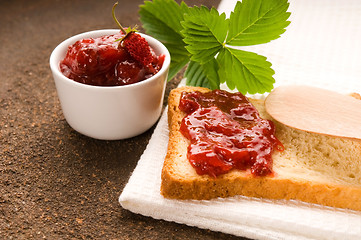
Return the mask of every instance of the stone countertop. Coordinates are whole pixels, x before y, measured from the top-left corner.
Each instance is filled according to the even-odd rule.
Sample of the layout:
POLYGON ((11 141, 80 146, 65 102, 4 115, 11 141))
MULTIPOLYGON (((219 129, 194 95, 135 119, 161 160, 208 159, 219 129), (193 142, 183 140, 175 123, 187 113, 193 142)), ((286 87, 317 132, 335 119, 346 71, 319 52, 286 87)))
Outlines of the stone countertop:
MULTIPOLYGON (((0 125, 0 238, 5 239, 240 239, 233 236, 141 216, 122 209, 118 202, 118 198, 146 146, 154 128, 139 136, 121 141, 100 141, 83 136, 72 129, 66 122, 62 114, 48 62, 51 52, 58 43, 75 34, 92 30, 117 27, 111 16, 111 11, 114 1, 81 0, 75 1, 36 0, 32 1, 13 0, 0 2, 0 125)), ((124 26, 139 24, 138 10, 142 0, 122 0, 116 10, 118 18, 124 26)), ((220 1, 192 0, 184 1, 189 5, 217 6, 220 1)), ((182 76, 178 76, 167 84, 167 92, 177 84, 182 76)))

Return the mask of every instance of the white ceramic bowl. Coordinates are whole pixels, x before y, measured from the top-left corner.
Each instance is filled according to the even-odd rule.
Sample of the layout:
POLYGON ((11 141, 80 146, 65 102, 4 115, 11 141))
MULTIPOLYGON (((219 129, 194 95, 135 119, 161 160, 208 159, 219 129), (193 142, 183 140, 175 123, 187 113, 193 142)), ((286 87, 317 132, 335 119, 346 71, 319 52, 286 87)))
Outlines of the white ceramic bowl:
POLYGON ((80 133, 93 138, 105 140, 116 140, 129 138, 143 133, 155 124, 161 114, 165 89, 170 62, 170 55, 166 47, 157 40, 144 34, 141 34, 148 42, 157 55, 164 54, 165 58, 163 65, 159 72, 150 78, 137 83, 123 86, 92 86, 76 82, 64 76, 61 72, 59 66, 60 61, 65 57, 68 47, 78 40, 93 37, 93 38, 117 33, 119 30, 108 29, 110 30, 100 30, 83 33, 72 37, 59 44, 53 51, 50 57, 50 64, 62 110, 66 120, 71 127, 80 133))

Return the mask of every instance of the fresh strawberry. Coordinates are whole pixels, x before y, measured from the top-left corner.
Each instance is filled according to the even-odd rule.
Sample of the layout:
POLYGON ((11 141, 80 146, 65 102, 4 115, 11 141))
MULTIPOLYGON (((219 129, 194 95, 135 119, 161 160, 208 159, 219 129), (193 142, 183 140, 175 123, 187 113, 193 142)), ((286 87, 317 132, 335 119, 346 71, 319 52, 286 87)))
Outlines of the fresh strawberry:
POLYGON ((150 47, 147 41, 140 35, 134 32, 130 32, 124 37, 122 41, 122 45, 129 53, 133 58, 145 67, 152 67, 153 57, 150 47))
POLYGON ((116 2, 113 7, 112 12, 113 18, 119 27, 121 31, 124 35, 120 40, 119 48, 125 48, 131 56, 133 58, 140 64, 144 67, 149 69, 151 72, 155 72, 155 71, 152 65, 154 61, 153 53, 147 41, 141 35, 136 33, 137 31, 137 27, 124 29, 117 19, 115 15, 115 8, 118 3, 116 2))

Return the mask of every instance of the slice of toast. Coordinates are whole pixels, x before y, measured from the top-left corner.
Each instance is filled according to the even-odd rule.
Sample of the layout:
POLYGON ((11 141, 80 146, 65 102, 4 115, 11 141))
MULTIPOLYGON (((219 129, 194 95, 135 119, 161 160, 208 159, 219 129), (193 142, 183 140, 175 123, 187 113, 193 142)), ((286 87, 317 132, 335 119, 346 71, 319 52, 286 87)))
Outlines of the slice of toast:
POLYGON ((276 128, 276 137, 281 141, 285 148, 283 152, 275 151, 272 156, 274 176, 256 177, 244 171, 238 170, 233 170, 216 178, 205 175, 198 175, 187 159, 187 148, 189 143, 179 130, 181 121, 185 115, 178 107, 182 91, 198 91, 205 92, 210 90, 205 88, 193 87, 181 87, 171 91, 168 104, 169 144, 162 172, 161 192, 164 197, 176 199, 207 199, 240 195, 263 198, 276 199, 292 199, 334 207, 351 209, 361 211, 361 146, 359 142, 297 130, 286 126, 272 119, 265 110, 263 100, 257 100, 249 99, 258 110, 262 118, 273 120, 276 128))

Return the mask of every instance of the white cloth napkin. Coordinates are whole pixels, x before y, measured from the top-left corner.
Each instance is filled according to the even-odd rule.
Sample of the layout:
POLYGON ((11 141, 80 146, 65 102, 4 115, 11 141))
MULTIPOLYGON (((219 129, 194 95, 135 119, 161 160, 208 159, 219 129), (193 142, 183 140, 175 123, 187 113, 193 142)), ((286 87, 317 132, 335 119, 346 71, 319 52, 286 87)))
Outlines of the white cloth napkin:
MULTIPOLYGON (((166 152, 168 139, 167 114, 165 110, 147 147, 119 198, 122 207, 136 213, 151 217, 226 233, 256 239, 361 239, 361 212, 342 210, 294 201, 272 200, 251 198, 240 196, 223 199, 216 199, 208 201, 198 201, 192 200, 184 201, 164 199, 160 194, 161 170, 166 152)), ((287 84, 304 84, 316 86, 344 93, 355 92, 361 93, 361 21, 361 1, 355 0, 290 0, 291 24, 281 38, 266 44, 246 48, 269 58, 275 72, 276 86, 287 84)), ((236 1, 232 0, 223 0, 219 7, 219 11, 229 13, 233 8, 236 1)))

